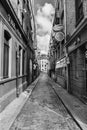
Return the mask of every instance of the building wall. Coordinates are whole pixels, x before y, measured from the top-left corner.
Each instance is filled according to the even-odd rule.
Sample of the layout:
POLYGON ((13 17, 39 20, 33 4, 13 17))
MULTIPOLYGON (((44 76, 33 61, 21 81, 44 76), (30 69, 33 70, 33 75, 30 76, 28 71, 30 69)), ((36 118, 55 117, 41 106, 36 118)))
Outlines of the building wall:
MULTIPOLYGON (((65 54, 64 47, 65 39, 61 40, 63 41, 58 41, 55 37, 52 39, 51 47, 52 46, 50 50, 51 50, 52 55, 50 59, 51 63, 51 72, 54 76, 54 72, 56 76, 56 82, 60 84, 61 86, 65 88, 66 86, 66 71, 65 73, 66 69, 66 66, 64 62, 65 62, 65 54), (62 65, 61 63, 62 61, 62 65), (57 66, 59 67, 56 67, 57 66)), ((68 17, 66 13, 69 11, 65 12, 64 13, 65 9, 64 1, 69 4, 67 1, 63 0, 57 0, 56 3, 55 12, 55 16, 53 24, 53 26, 60 24, 58 25, 62 25, 62 27, 64 28, 60 29, 60 32, 64 33, 64 35, 66 30, 65 26, 66 26, 65 22, 65 18, 68 17), (57 14, 58 12, 59 16, 57 14)), ((68 23, 66 24, 69 24, 69 20, 68 23)), ((60 26, 58 27, 60 28, 60 26)))
MULTIPOLYGON (((8 26, 4 25, 6 24, 4 20, 1 20, 0 23, 1 26, 0 27, 2 28, 0 37, 1 41, 0 43, 1 47, 1 51, 0 58, 1 59, 0 66, 0 90, 1 104, 0 102, 1 108, 1 112, 4 109, 7 104, 13 100, 16 96, 16 77, 17 79, 16 74, 16 44, 15 44, 16 42, 18 46, 21 45, 22 49, 25 50, 25 47, 23 45, 23 41, 19 40, 21 41, 17 40, 20 39, 16 36, 15 31, 13 34, 11 28, 8 24, 8 26), (11 35, 10 47, 9 56, 9 77, 6 79, 3 78, 3 72, 4 70, 3 65, 4 67, 3 62, 3 46, 4 48, 3 44, 4 38, 3 40, 4 36, 4 30, 7 30, 11 35)), ((24 87, 25 89, 27 85, 26 76, 23 75, 22 74, 22 69, 20 65, 20 70, 21 72, 18 78, 18 83, 19 91, 19 95, 24 89, 24 87)), ((26 71, 25 70, 25 75, 26 75, 26 71)), ((21 63, 22 65, 22 60, 21 63)))
MULTIPOLYGON (((87 73, 86 70, 86 65, 85 61, 86 57, 85 58, 85 53, 87 49, 86 47, 87 43, 87 27, 86 29, 87 25, 87 1, 83 0, 83 16, 82 18, 78 23, 77 25, 76 18, 75 16, 74 18, 74 14, 76 14, 76 10, 71 14, 73 15, 68 14, 70 18, 72 15, 74 20, 73 26, 73 28, 71 23, 70 26, 70 27, 73 33, 72 34, 70 40, 67 45, 68 53, 70 62, 69 66, 68 70, 69 68, 69 80, 68 78, 69 82, 69 92, 75 95, 81 99, 84 97, 87 97, 87 93, 86 74, 87 73), (78 39, 79 37, 79 41, 78 39)), ((76 7, 72 4, 71 0, 70 2, 71 6, 73 5, 72 9, 73 8, 76 7)), ((71 32, 68 27, 69 27, 68 25, 67 30, 68 31, 71 33, 71 32)), ((68 17, 67 20, 68 21, 69 21, 68 17)), ((69 8, 68 10, 70 10, 69 8)), ((68 9, 68 6, 67 7, 68 9)))
MULTIPOLYGON (((33 60, 33 55, 30 53, 33 53, 32 49, 29 50, 29 42, 28 37, 24 32, 24 30, 20 31, 21 29, 15 25, 14 27, 14 24, 16 24, 13 17, 14 16, 10 16, 11 20, 10 18, 11 21, 9 21, 9 9, 7 12, 4 7, 0 1, 0 111, 4 110, 7 105, 19 95, 20 97, 21 92, 25 90, 27 87, 28 81, 29 79, 27 79, 27 74, 31 72, 27 72, 27 63, 31 60, 29 59, 33 60), (5 69, 4 68, 4 43, 5 31, 10 35, 9 46, 9 56, 8 54, 9 60, 8 73, 8 77, 4 78, 3 73, 5 69), (28 56, 28 52, 30 57, 26 57, 28 56), (27 39, 27 40, 24 39, 28 38, 27 39), (27 45, 26 43, 27 41, 27 45)), ((30 68, 30 71, 32 71, 32 68, 30 68)), ((29 23, 27 20, 28 18, 25 20, 29 23)), ((32 75, 29 76, 32 77, 32 75)), ((29 24, 28 26, 30 26, 29 24)), ((31 82, 33 81, 29 81, 31 82)))
POLYGON ((75 16, 76 18, 75 13, 75 0, 67 0, 66 3, 65 7, 66 5, 66 29, 67 27, 66 33, 70 35, 70 37, 73 33, 75 28, 75 21, 76 23, 75 16))
POLYGON ((47 74, 48 68, 48 60, 46 59, 41 59, 41 70, 42 72, 46 72, 47 74))
POLYGON ((70 92, 74 94, 79 97, 81 97, 81 95, 82 95, 85 84, 84 79, 84 69, 83 71, 84 65, 84 61, 85 63, 84 58, 84 54, 82 49, 80 48, 74 51, 74 52, 70 54, 69 59, 70 57, 70 92))

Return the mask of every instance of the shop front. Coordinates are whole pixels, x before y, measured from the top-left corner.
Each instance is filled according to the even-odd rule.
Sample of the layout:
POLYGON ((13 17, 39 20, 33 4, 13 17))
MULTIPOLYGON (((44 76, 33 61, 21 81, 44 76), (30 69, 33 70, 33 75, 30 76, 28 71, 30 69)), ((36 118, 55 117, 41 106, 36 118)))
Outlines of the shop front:
POLYGON ((85 29, 83 30, 71 40, 67 47, 69 59, 70 59, 70 62, 68 70, 69 70, 68 76, 69 78, 69 92, 75 95, 79 98, 83 100, 85 100, 86 99, 87 101, 87 37, 86 39, 87 30, 85 29))
POLYGON ((57 79, 57 83, 59 84, 64 88, 66 88, 67 81, 66 72, 66 68, 67 66, 66 61, 66 57, 65 57, 60 60, 56 62, 56 65, 55 70, 57 71, 55 71, 57 79))

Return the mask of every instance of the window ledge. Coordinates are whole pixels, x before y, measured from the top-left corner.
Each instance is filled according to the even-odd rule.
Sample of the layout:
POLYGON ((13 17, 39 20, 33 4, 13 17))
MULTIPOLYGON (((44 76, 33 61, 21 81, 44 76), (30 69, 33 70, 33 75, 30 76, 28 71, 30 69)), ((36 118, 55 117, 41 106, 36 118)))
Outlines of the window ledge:
POLYGON ((18 77, 18 79, 24 77, 28 76, 26 75, 21 75, 23 76, 19 76, 17 77, 15 76, 11 78, 7 77, 9 78, 1 79, 0 81, 0 85, 6 83, 17 79, 18 77))
POLYGON ((11 78, 7 77, 9 78, 5 78, 1 79, 0 84, 0 85, 11 81, 16 79, 16 76, 15 76, 11 78))

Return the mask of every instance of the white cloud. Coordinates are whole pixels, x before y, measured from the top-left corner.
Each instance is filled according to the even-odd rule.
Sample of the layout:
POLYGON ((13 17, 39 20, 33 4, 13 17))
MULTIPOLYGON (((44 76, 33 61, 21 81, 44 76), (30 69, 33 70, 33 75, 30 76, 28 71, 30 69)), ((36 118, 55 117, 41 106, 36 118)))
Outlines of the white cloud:
POLYGON ((53 16, 54 12, 54 6, 53 8, 52 4, 45 3, 44 8, 43 6, 42 11, 44 15, 49 17, 53 16))
POLYGON ((49 47, 49 45, 50 35, 46 34, 48 35, 42 36, 37 35, 37 41, 38 45, 37 46, 42 50, 46 52, 48 51, 49 47))
MULTIPOLYGON (((43 32, 48 32, 48 34, 51 30, 52 26, 52 22, 49 22, 51 21, 47 18, 42 16, 38 16, 36 17, 37 25, 39 25, 39 28, 38 29, 39 29, 43 32)), ((38 31, 38 30, 37 30, 37 31, 38 31)))
POLYGON ((52 28, 52 22, 54 11, 54 6, 53 8, 52 4, 44 3, 46 4, 42 7, 40 7, 42 6, 38 7, 38 9, 36 17, 37 31, 37 35, 38 47, 43 51, 47 52, 48 50, 49 43, 51 30, 52 28))

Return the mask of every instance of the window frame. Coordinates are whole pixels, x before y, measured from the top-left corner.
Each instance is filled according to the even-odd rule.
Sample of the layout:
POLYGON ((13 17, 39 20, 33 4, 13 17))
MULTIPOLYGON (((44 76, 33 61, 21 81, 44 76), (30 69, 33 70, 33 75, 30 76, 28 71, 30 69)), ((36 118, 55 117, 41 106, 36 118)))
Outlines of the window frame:
POLYGON ((24 49, 23 51, 23 55, 22 60, 23 58, 22 63, 22 75, 26 74, 25 73, 25 53, 26 53, 24 49))
POLYGON ((7 30, 4 30, 4 40, 3 53, 3 79, 10 77, 9 76, 9 56, 10 48, 9 44, 11 37, 11 36, 7 30), (7 48, 7 52, 6 50, 7 48))
POLYGON ((75 63, 74 68, 75 66, 74 70, 75 74, 74 72, 75 78, 76 79, 80 78, 79 77, 78 72, 78 62, 77 58, 78 60, 77 53, 78 53, 77 50, 74 52, 74 58, 75 62, 73 63, 75 63))
POLYGON ((5 38, 4 42, 4 46, 3 51, 4 51, 3 62, 3 78, 8 78, 9 76, 9 45, 8 40, 7 42, 5 38), (6 50, 7 48, 7 52, 6 50))
POLYGON ((21 54, 22 48, 23 47, 19 46, 19 62, 18 69, 19 67, 18 72, 19 77, 21 74, 21 59, 22 55, 21 54))
POLYGON ((78 1, 80 0, 75 0, 76 7, 75 5, 76 11, 76 26, 80 23, 84 16, 83 7, 83 0, 78 1), (81 10, 81 15, 80 13, 81 10))

